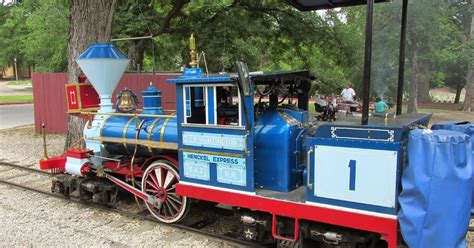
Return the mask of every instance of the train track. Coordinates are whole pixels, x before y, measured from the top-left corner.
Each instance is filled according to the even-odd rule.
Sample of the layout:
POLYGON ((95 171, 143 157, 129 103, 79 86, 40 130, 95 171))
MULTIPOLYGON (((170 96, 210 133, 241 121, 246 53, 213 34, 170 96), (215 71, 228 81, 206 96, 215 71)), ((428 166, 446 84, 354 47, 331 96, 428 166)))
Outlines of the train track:
MULTIPOLYGON (((245 241, 238 238, 234 235, 232 233, 220 234, 213 233, 202 230, 202 227, 208 224, 206 220, 197 221, 190 225, 176 224, 168 224, 160 222, 153 217, 147 215, 143 212, 139 213, 135 213, 117 208, 111 208, 87 202, 74 200, 67 197, 40 189, 36 186, 26 186, 40 180, 34 180, 33 182, 21 183, 14 182, 15 179, 33 174, 51 178, 51 174, 47 172, 32 168, 26 167, 12 163, 0 160, 0 184, 6 185, 15 188, 29 191, 70 202, 72 202, 103 211, 117 213, 126 217, 152 222, 159 225, 164 226, 172 227, 202 235, 215 240, 222 241, 238 246, 245 247, 250 246, 254 247, 257 246, 264 247, 269 245, 262 245, 257 243, 245 241), (21 172, 24 172, 11 175, 5 178, 1 174, 15 171, 21 172), (2 167, 7 169, 2 169, 2 167)), ((51 184, 51 180, 45 181, 51 184)))

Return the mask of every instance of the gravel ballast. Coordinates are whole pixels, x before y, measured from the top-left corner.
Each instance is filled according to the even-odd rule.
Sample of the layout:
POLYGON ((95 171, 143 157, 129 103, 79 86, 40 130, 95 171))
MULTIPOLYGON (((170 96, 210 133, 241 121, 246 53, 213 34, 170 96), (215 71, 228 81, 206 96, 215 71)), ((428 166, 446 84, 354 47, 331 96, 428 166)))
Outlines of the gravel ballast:
MULTIPOLYGON (((0 185, 0 232, 2 236, 0 240, 0 247, 65 247, 158 247, 235 247, 219 240, 210 239, 205 236, 183 231, 176 228, 160 225, 152 222, 134 219, 117 214, 89 208, 82 205, 43 195, 0 185)), ((29 167, 38 168, 38 162, 42 157, 43 152, 41 136, 35 135, 33 126, 17 128, 0 131, 0 146, 3 150, 0 154, 0 160, 14 163, 29 167)), ((49 157, 61 155, 63 151, 65 135, 47 135, 49 157)), ((3 176, 9 175, 2 173, 3 176)))

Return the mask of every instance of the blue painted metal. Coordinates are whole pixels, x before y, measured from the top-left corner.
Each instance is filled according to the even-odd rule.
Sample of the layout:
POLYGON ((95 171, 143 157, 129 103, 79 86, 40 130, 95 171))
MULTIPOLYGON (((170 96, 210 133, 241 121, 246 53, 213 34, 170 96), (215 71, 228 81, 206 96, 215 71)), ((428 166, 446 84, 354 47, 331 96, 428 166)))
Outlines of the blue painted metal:
POLYGON ((349 190, 354 191, 355 191, 355 187, 356 183, 355 184, 356 176, 356 160, 350 160, 349 164, 350 172, 349 189, 349 190))
POLYGON ((113 59, 127 59, 127 57, 116 48, 113 44, 103 43, 104 44, 98 43, 100 44, 93 44, 89 46, 87 50, 80 54, 79 58, 82 59, 100 58, 113 59))
MULTIPOLYGON (((309 138, 305 141, 308 145, 306 149, 314 148, 317 145, 321 145, 332 146, 336 148, 343 147, 360 149, 392 151, 397 152, 397 167, 395 175, 395 197, 394 202, 396 203, 394 207, 384 207, 357 202, 353 202, 315 196, 315 189, 307 189, 307 200, 312 202, 350 208, 394 215, 398 212, 398 199, 401 175, 401 171, 406 162, 406 144, 409 131, 411 127, 419 125, 427 125, 431 115, 427 114, 425 115, 404 115, 386 120, 383 118, 371 118, 368 125, 364 126, 360 126, 357 119, 351 122, 351 119, 328 124, 321 125, 317 130, 315 138, 309 138)), ((315 173, 314 154, 310 158, 310 171, 315 173)), ((314 175, 311 173, 309 183, 314 185, 315 181, 314 175)), ((346 175, 341 175, 341 180, 350 180, 350 174, 346 175)), ((384 166, 382 161, 380 166, 384 166)), ((354 184, 355 191, 357 189, 354 184)))
POLYGON ((173 79, 168 79, 167 81, 168 83, 183 84, 197 84, 204 83, 202 84, 215 83, 224 83, 235 82, 236 78, 232 77, 229 75, 213 75, 203 74, 203 73, 201 68, 185 68, 183 75, 173 79))
MULTIPOLYGON (((250 127, 232 128, 224 128, 208 127, 201 125, 196 126, 190 125, 186 126, 178 125, 178 144, 179 150, 180 176, 180 181, 193 183, 226 189, 254 192, 254 184, 253 175, 254 169, 253 148, 253 118, 250 118, 250 127), (192 143, 183 143, 183 132, 199 133, 214 138, 218 137, 222 135, 224 140, 226 136, 241 137, 245 142, 245 150, 235 150, 223 148, 205 144, 201 145, 192 143), (234 166, 224 163, 217 163, 213 161, 195 161, 185 158, 188 153, 191 153, 203 156, 212 157, 210 154, 220 154, 219 157, 230 159, 238 158, 243 159, 246 163, 239 163, 239 166, 234 166), (192 170, 195 174, 189 173, 192 170)), ((183 124, 187 112, 185 107, 188 96, 183 95, 183 87, 197 84, 208 87, 208 96, 205 104, 208 108, 208 113, 213 112, 214 108, 214 103, 213 84, 231 83, 235 83, 235 79, 228 76, 213 76, 195 75, 189 76, 185 69, 185 74, 175 79, 166 80, 167 82, 176 84, 177 122, 183 124)), ((253 96, 245 97, 244 103, 247 107, 249 116, 253 116, 253 96)), ((212 114, 207 117, 213 124, 216 117, 212 114)), ((244 118, 242 123, 246 123, 244 118)))
MULTIPOLYGON (((295 119, 295 123, 288 123, 277 109, 273 108, 267 108, 264 113, 260 114, 255 129, 255 181, 256 187, 266 189, 284 192, 288 192, 302 185, 302 175, 303 169, 302 161, 298 161, 297 156, 301 151, 301 146, 297 143, 299 133, 303 129, 299 127, 300 122, 295 119)), ((289 112, 304 119, 303 110, 298 114, 294 110, 289 112)), ((287 110, 281 110, 279 111, 287 112, 287 110)))
POLYGON ((204 91, 203 87, 194 87, 193 90, 194 90, 195 102, 195 106, 197 107, 201 107, 205 106, 204 99, 204 91))
POLYGON ((186 103, 185 101, 186 107, 186 117, 190 117, 191 115, 191 101, 190 103, 191 95, 191 88, 187 87, 185 90, 185 95, 186 103))
MULTIPOLYGON (((136 121, 134 117, 113 116, 106 120, 102 130, 102 138, 117 138, 122 140, 122 143, 109 143, 105 142, 105 147, 108 152, 112 154, 132 154, 135 147, 135 144, 127 144, 127 141, 135 141, 136 135, 136 121)), ((145 120, 139 135, 139 141, 148 141, 148 136, 150 141, 173 143, 177 143, 177 128, 176 119, 170 118, 158 118, 144 117, 146 118, 138 117, 138 124, 143 120, 145 120), (163 129, 163 140, 160 136, 163 129)), ((140 146, 138 152, 139 155, 150 155, 150 149, 145 146, 140 146)), ((162 149, 151 149, 151 153, 156 155, 162 153, 162 149)))
MULTIPOLYGON (((316 145, 331 145, 335 147, 341 147, 358 148, 378 150, 389 150, 398 152, 398 160, 397 169, 395 177, 396 187, 395 199, 398 199, 400 185, 401 171, 406 162, 406 144, 409 131, 411 127, 419 125, 427 125, 431 115, 405 115, 397 117, 397 119, 389 119, 386 124, 384 118, 371 118, 368 125, 364 126, 360 126, 358 122, 350 123, 339 122, 323 125, 318 128, 316 138, 310 138, 306 141, 308 144, 307 150, 316 145)), ((344 207, 394 215, 398 212, 398 203, 392 208, 383 207, 367 204, 344 201, 314 196, 314 189, 308 189, 307 200, 313 202, 344 207)), ((310 160, 311 166, 310 170, 314 173, 314 156, 310 156, 310 160)), ((310 175, 310 184, 314 184, 314 175, 310 175)))
POLYGON ((185 84, 195 84, 214 83, 230 83, 235 82, 235 79, 230 77, 218 76, 211 76, 204 78, 186 78, 182 76, 174 79, 168 79, 167 81, 168 83, 185 84))
POLYGON ((245 151, 246 147, 246 140, 245 136, 233 134, 212 133, 206 132, 195 132, 183 131, 183 135, 182 144, 189 146, 202 147, 211 148, 232 150, 245 151))
MULTIPOLYGON (((351 140, 327 138, 320 138, 308 138, 308 150, 311 146, 313 148, 318 145, 327 146, 332 146, 336 148, 350 148, 367 149, 368 152, 373 151, 390 151, 397 152, 397 165, 394 183, 395 193, 393 201, 396 205, 393 207, 386 207, 362 203, 315 196, 315 189, 307 188, 307 201, 316 203, 336 206, 367 211, 393 215, 397 215, 398 205, 397 199, 399 194, 399 184, 401 175, 402 153, 402 147, 400 142, 384 142, 365 140, 351 140)), ((314 153, 310 156, 310 171, 311 171, 309 184, 315 185, 315 179, 314 175, 315 169, 315 158, 314 153)), ((345 180, 350 184, 350 169, 349 167, 347 175, 338 175, 341 180, 345 180)), ((346 168, 349 164, 345 164, 346 168)), ((383 166, 382 161, 380 166, 383 166)))
MULTIPOLYGON (((288 192, 302 185, 303 159, 298 159, 302 153, 303 136, 306 129, 299 125, 307 122, 309 118, 308 111, 286 109, 267 109, 265 113, 259 117, 258 121, 254 127, 254 120, 253 116, 254 104, 253 96, 245 96, 245 104, 248 112, 250 128, 239 130, 224 128, 208 128, 204 126, 195 127, 191 125, 178 127, 178 145, 180 149, 190 149, 204 152, 222 152, 244 156, 246 160, 246 187, 226 184, 219 180, 219 167, 212 163, 209 164, 209 180, 201 180, 181 175, 183 181, 225 188, 252 191, 254 186, 283 192, 288 192), (238 149, 233 149, 215 144, 209 145, 189 142, 189 132, 201 134, 210 139, 216 136, 236 135, 238 137, 245 138, 246 144, 245 151, 238 149), (255 133, 251 130, 255 128, 255 133)), ((213 125, 218 122, 214 113, 214 97, 214 84, 235 83, 236 78, 229 75, 209 76, 198 73, 187 73, 186 69, 184 75, 175 79, 171 79, 166 82, 176 84, 177 94, 177 107, 178 123, 183 121, 184 103, 188 105, 188 101, 183 101, 183 92, 182 87, 191 86, 195 84, 207 86, 207 119, 209 124, 213 125)), ((242 125, 248 123, 244 116, 240 116, 242 125)), ((184 158, 180 151, 180 160, 184 158)), ((190 96, 185 96, 187 100, 190 96)))
POLYGON ((221 156, 217 155, 188 152, 183 152, 184 163, 183 172, 186 177, 201 180, 210 181, 211 178, 210 173, 210 167, 216 168, 217 182, 226 184, 242 186, 246 186, 246 162, 244 158, 240 158, 221 156))
POLYGON ((208 124, 216 124, 217 122, 217 118, 214 114, 214 110, 218 107, 214 105, 217 102, 212 100, 215 99, 214 91, 215 87, 207 87, 207 96, 208 100, 207 105, 208 121, 207 119, 208 124))
POLYGON ((186 77, 201 77, 203 74, 202 68, 185 68, 183 72, 183 76, 186 77))
POLYGON ((351 119, 348 121, 339 121, 335 123, 321 125, 317 131, 318 135, 316 136, 323 138, 334 138, 356 140, 366 140, 381 141, 398 142, 407 139, 407 130, 414 126, 420 125, 427 126, 430 118, 432 114, 419 114, 417 115, 403 115, 396 118, 390 118, 386 121, 382 118, 371 118, 368 125, 362 126, 357 122, 361 121, 357 118, 351 119))
POLYGON ((282 109, 280 109, 297 120, 302 123, 305 123, 309 121, 309 116, 308 111, 297 110, 284 108, 282 109))
POLYGON ((162 115, 165 113, 164 112, 162 108, 162 104, 161 91, 156 88, 155 86, 151 85, 146 89, 147 90, 142 91, 143 103, 143 109, 142 113, 145 114, 151 114, 162 115))

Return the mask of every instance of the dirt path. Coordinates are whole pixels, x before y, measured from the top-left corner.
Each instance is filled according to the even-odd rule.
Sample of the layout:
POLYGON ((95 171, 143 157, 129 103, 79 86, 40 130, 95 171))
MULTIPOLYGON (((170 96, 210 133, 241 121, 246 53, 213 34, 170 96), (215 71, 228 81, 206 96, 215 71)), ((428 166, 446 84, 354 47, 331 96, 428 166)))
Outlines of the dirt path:
POLYGON ((449 112, 435 113, 431 119, 430 123, 432 124, 444 121, 456 120, 463 121, 469 121, 474 123, 474 113, 467 113, 459 111, 451 111, 453 112, 449 112))

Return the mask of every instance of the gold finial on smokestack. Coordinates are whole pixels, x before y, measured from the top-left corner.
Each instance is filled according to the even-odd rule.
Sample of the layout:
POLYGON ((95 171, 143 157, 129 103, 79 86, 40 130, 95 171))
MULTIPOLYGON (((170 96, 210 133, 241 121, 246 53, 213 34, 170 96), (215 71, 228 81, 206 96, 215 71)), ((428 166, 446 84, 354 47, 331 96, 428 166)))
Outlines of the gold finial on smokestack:
POLYGON ((192 33, 189 39, 189 44, 191 60, 189 64, 190 64, 191 68, 196 68, 197 66, 197 55, 195 49, 196 51, 196 46, 195 41, 194 34, 192 33))

